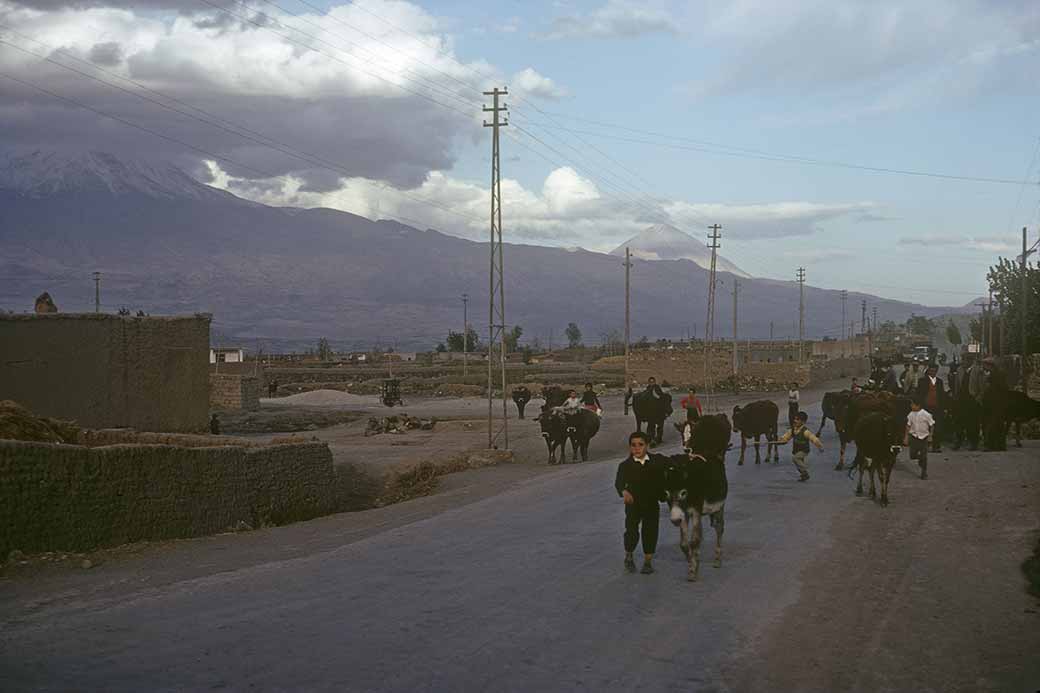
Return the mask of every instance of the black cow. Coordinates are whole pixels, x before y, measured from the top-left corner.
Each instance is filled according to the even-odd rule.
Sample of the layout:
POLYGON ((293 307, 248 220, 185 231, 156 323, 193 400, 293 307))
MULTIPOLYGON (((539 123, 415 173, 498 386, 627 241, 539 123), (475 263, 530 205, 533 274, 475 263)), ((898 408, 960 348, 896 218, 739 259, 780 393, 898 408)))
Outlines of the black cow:
POLYGON ((544 403, 541 408, 543 412, 549 409, 563 405, 567 398, 568 391, 558 386, 554 385, 552 386, 543 386, 541 392, 544 403))
POLYGON ((650 440, 650 446, 663 442, 664 422, 672 413, 672 399, 670 393, 662 393, 662 397, 655 397, 647 390, 633 395, 632 402, 632 408, 637 422, 637 431, 641 431, 643 422, 647 422, 647 434, 650 440))
POLYGON ((525 408, 531 397, 530 390, 525 386, 520 386, 513 389, 512 394, 512 398, 518 410, 518 418, 523 420, 525 408))
POLYGON ((844 415, 848 405, 848 401, 851 394, 851 390, 844 390, 825 393, 821 404, 822 410, 822 418, 816 436, 820 436, 827 420, 829 419, 835 422, 836 430, 839 417, 844 415))
MULTIPOLYGON (((906 425, 907 417, 911 410, 911 402, 910 398, 885 392, 863 392, 850 397, 844 422, 836 422, 836 427, 840 427, 841 449, 837 469, 843 469, 847 443, 854 440, 859 421, 869 413, 878 412, 888 415, 900 441, 906 425)), ((850 467, 850 476, 855 471, 860 460, 859 448, 857 443, 857 453, 850 467)))
POLYGON ((566 416, 566 435, 572 442, 572 460, 577 461, 579 451, 583 462, 588 461, 588 449, 590 440, 596 435, 600 426, 600 417, 593 411, 583 408, 577 412, 566 416))
POLYGON ((756 455, 756 464, 760 464, 760 437, 766 435, 767 449, 766 459, 768 463, 771 449, 774 456, 774 462, 779 462, 778 444, 771 442, 777 439, 779 408, 774 402, 767 400, 759 400, 742 407, 738 405, 734 407, 732 429, 741 433, 741 453, 737 464, 743 466, 747 444, 747 439, 753 438, 756 455))
POLYGON ((1021 425, 1034 419, 1040 418, 1040 400, 1033 399, 1018 391, 1008 391, 1007 395, 1006 418, 1007 431, 1005 436, 1010 433, 1011 425, 1015 425, 1016 431, 1015 438, 1017 447, 1021 447, 1021 425))
POLYGON ((547 445, 548 453, 548 464, 556 465, 556 449, 560 449, 560 464, 566 463, 567 424, 565 415, 550 408, 544 406, 542 411, 536 419, 541 429, 541 434, 547 445))
POLYGON ((905 427, 905 417, 897 421, 889 414, 879 411, 871 411, 857 420, 854 437, 857 449, 854 467, 860 471, 855 495, 861 496, 863 492, 863 477, 865 470, 870 476, 870 498, 876 498, 875 474, 879 480, 881 488, 880 503, 883 507, 888 505, 888 485, 898 452, 905 427))
POLYGON ((708 515, 717 535, 713 566, 721 568, 722 550, 722 538, 724 530, 724 507, 728 492, 724 458, 732 431, 729 422, 724 415, 702 417, 693 424, 693 433, 690 439, 691 448, 688 452, 668 457, 663 472, 663 481, 665 496, 670 507, 670 521, 680 529, 680 547, 688 561, 688 581, 697 581, 699 569, 699 551, 702 538, 702 516, 708 515))

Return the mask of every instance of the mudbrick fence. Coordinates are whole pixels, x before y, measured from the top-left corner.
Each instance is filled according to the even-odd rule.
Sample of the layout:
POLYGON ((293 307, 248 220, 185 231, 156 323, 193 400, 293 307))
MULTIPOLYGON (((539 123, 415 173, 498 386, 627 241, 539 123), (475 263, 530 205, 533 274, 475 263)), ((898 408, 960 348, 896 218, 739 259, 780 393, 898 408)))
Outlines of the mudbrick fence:
POLYGON ((246 375, 222 374, 214 374, 210 373, 210 407, 217 409, 222 409, 254 411, 260 409, 260 385, 259 378, 246 375))

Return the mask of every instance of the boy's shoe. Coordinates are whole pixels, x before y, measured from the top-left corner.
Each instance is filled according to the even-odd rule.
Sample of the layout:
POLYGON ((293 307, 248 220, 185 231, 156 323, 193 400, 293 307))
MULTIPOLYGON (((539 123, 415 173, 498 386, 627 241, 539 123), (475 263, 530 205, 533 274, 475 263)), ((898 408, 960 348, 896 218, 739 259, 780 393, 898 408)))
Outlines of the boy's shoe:
POLYGON ((655 571, 650 561, 645 561, 640 572, 645 575, 653 574, 655 571))
POLYGON ((810 476, 809 474, 805 473, 803 473, 798 480, 800 482, 804 482, 808 480, 809 480, 810 476))
POLYGON ((626 557, 624 561, 624 568, 626 572, 631 573, 635 573, 636 569, 634 559, 630 557, 626 557))
POLYGON ((927 472, 926 471, 922 471, 920 476, 921 480, 927 480, 928 478, 927 472))

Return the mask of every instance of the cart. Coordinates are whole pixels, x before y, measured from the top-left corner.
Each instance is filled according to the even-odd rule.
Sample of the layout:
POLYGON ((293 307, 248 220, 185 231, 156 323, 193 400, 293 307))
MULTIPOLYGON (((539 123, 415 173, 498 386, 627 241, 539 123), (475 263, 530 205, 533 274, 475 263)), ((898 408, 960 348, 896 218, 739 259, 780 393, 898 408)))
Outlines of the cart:
POLYGON ((384 379, 382 385, 380 398, 383 404, 388 407, 392 407, 403 403, 400 397, 400 381, 397 379, 384 379))

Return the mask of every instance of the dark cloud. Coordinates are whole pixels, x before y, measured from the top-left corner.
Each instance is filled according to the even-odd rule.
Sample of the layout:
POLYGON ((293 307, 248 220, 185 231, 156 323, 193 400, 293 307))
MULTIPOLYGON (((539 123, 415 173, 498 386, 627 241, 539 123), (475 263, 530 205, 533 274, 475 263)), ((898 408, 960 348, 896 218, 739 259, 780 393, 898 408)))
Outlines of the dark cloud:
POLYGON ((91 49, 89 53, 89 60, 94 63, 102 66, 109 67, 117 65, 123 61, 123 50, 121 45, 117 42, 96 43, 91 49))

